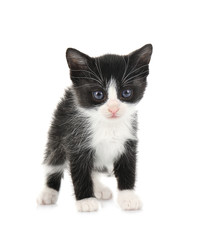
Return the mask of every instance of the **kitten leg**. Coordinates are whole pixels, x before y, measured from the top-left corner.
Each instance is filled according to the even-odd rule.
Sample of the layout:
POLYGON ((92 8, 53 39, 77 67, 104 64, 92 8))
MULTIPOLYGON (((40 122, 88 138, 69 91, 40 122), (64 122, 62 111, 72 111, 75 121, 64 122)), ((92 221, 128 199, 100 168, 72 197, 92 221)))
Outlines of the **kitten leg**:
POLYGON ((39 196, 37 200, 37 203, 40 205, 46 205, 55 204, 57 201, 61 183, 61 179, 63 176, 63 174, 64 166, 46 166, 45 183, 45 185, 39 196))
POLYGON ((76 200, 76 204, 78 211, 83 212, 89 212, 98 210, 99 205, 97 200, 94 195, 93 189, 92 172, 93 163, 92 161, 93 157, 93 153, 88 150, 84 150, 77 154, 72 154, 70 157, 70 169, 76 200))
POLYGON ((110 189, 102 184, 99 180, 99 177, 97 173, 94 173, 92 176, 93 180, 94 190, 94 194, 97 199, 107 200, 112 198, 112 193, 110 189))
POLYGON ((135 182, 136 162, 136 148, 137 142, 135 141, 127 141, 125 145, 125 152, 115 164, 114 167, 114 172, 117 179, 119 192, 118 190, 118 203, 123 210, 136 210, 141 208, 141 203, 138 197, 135 193, 134 188, 135 182))

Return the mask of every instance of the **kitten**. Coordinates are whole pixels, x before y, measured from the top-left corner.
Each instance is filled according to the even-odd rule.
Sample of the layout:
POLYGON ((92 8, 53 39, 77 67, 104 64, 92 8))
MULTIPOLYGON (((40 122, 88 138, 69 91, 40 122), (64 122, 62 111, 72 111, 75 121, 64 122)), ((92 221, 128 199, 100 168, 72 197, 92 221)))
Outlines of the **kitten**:
POLYGON ((112 196, 111 190, 98 181, 98 172, 110 174, 113 173, 117 179, 118 187, 118 203, 123 210, 135 210, 140 208, 140 201, 134 192, 136 165, 136 149, 137 145, 136 130, 136 105, 142 98, 147 84, 146 79, 149 72, 149 64, 152 52, 152 45, 149 44, 125 56, 113 55, 109 54, 96 58, 92 58, 83 53, 71 48, 67 49, 66 56, 70 71, 70 75, 73 85, 66 90, 63 98, 56 109, 52 123, 50 128, 44 163, 46 170, 46 178, 45 187, 38 199, 38 204, 55 204, 57 200, 63 173, 66 168, 70 169, 76 199, 76 203, 78 211, 96 211, 98 208, 98 199, 110 199, 112 196))

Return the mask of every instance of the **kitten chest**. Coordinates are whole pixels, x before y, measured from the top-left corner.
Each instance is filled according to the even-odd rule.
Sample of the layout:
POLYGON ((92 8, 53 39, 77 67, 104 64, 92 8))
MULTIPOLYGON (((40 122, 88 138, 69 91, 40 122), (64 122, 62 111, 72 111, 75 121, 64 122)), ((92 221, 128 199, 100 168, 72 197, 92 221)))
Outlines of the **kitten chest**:
POLYGON ((113 119, 112 123, 103 123, 101 122, 96 125, 92 132, 92 146, 95 151, 94 167, 97 169, 101 170, 105 168, 109 171, 107 172, 112 172, 114 163, 125 151, 125 142, 128 140, 132 139, 136 139, 135 135, 133 134, 133 130, 131 125, 123 123, 119 121, 114 121, 113 119))

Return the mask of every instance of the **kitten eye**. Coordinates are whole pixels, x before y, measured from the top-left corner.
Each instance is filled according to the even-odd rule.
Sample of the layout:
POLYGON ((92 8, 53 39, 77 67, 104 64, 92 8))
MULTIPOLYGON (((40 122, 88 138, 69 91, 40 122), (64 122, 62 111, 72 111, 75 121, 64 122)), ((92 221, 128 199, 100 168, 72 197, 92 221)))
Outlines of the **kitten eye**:
POLYGON ((104 97, 104 95, 102 91, 96 91, 92 93, 94 98, 98 100, 102 100, 104 97))
POLYGON ((132 94, 132 90, 128 89, 124 90, 122 92, 122 97, 125 98, 129 98, 132 94))

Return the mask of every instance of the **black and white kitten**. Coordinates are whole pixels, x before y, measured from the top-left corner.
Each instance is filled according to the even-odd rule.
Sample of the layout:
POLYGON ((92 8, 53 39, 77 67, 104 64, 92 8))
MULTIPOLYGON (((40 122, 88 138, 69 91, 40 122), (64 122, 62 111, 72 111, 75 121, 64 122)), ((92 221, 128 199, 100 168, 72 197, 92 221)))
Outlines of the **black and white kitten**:
POLYGON ((82 53, 75 49, 69 48, 66 53, 67 60, 70 70, 70 75, 73 85, 66 90, 63 98, 56 109, 52 123, 50 128, 44 163, 46 170, 46 178, 45 187, 38 198, 38 204, 55 204, 57 200, 62 177, 65 169, 68 168, 72 178, 78 211, 94 211, 98 209, 98 199, 110 199, 112 196, 110 189, 98 181, 98 172, 107 173, 113 173, 117 179, 118 187, 118 203, 123 210, 135 210, 140 208, 140 202, 134 191, 136 167, 136 149, 137 145, 136 130, 136 105, 142 98, 147 84, 146 79, 149 72, 149 64, 152 52, 152 45, 149 44, 127 55, 122 56, 109 54, 96 58, 92 58, 82 53))

